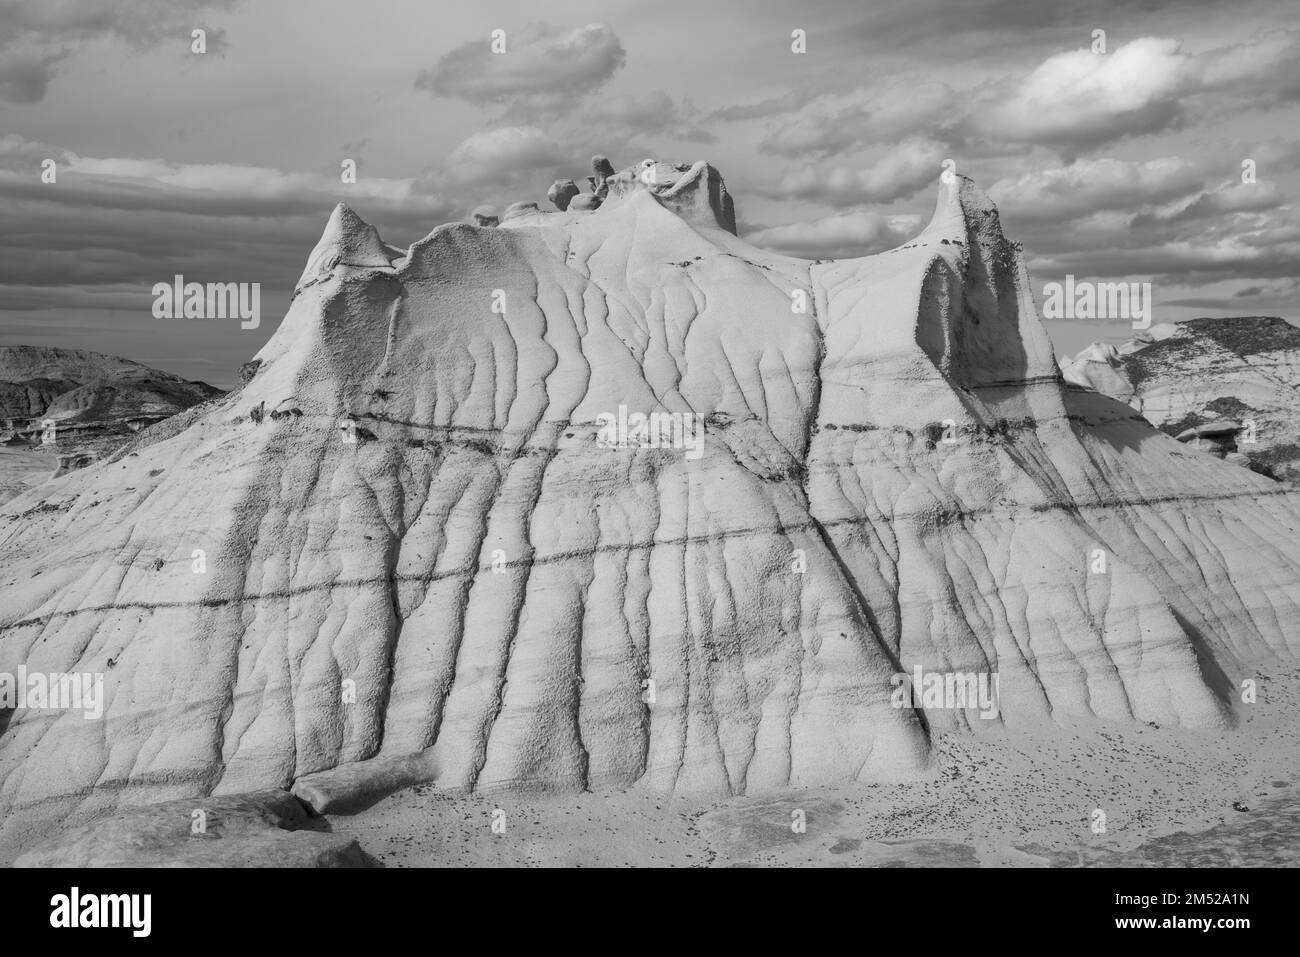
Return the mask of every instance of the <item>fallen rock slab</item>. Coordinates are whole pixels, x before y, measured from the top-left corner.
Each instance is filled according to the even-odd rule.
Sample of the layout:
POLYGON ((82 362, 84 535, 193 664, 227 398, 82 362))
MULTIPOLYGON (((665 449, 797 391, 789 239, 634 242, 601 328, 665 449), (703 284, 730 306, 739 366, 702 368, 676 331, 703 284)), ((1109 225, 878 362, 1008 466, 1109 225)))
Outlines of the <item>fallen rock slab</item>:
POLYGON ((376 866, 355 841, 323 830, 324 822, 311 818, 306 808, 288 792, 279 789, 240 794, 182 799, 121 811, 67 831, 54 840, 28 850, 14 861, 15 868, 50 867, 104 868, 109 867, 365 867, 376 866))
POLYGON ((392 793, 407 787, 433 780, 436 775, 436 765, 430 751, 415 756, 387 759, 376 759, 341 765, 335 768, 303 776, 293 783, 292 794, 317 814, 348 813, 364 809, 392 793))

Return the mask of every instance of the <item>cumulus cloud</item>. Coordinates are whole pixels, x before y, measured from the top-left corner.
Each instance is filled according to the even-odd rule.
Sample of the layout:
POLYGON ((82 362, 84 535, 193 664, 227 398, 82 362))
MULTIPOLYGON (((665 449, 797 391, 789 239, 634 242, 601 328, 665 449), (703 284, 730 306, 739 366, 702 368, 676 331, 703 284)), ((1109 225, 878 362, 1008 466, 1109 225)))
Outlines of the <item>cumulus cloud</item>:
POLYGON ((1053 54, 1022 79, 985 89, 966 124, 967 133, 1047 144, 1069 154, 1131 136, 1182 128, 1191 98, 1229 94, 1260 94, 1253 106, 1265 106, 1300 90, 1300 31, 1270 31, 1245 42, 1193 54, 1184 51, 1179 40, 1143 36, 1102 55, 1086 49, 1053 54))
POLYGON ((546 188, 557 178, 572 178, 589 168, 589 154, 583 157, 573 144, 563 145, 554 137, 534 125, 500 127, 475 133, 457 145, 443 162, 427 170, 415 183, 415 190, 436 195, 453 194, 464 197, 468 209, 482 202, 508 203, 520 198, 518 192, 525 191, 527 198, 544 199, 546 188))
POLYGON ((1016 85, 1011 97, 992 104, 982 119, 992 134, 1016 139, 1043 141, 1065 146, 1109 141, 1129 134, 1168 128, 1181 120, 1182 112, 1177 96, 1184 88, 1189 57, 1181 52, 1177 40, 1146 37, 1132 41, 1107 54, 1095 54, 1088 50, 1075 50, 1051 56, 1016 85))
POLYGON ((432 68, 419 72, 415 88, 478 105, 504 104, 513 109, 530 109, 550 114, 567 102, 599 89, 625 64, 626 54, 612 28, 599 22, 571 29, 543 23, 532 23, 518 30, 506 31, 504 53, 494 53, 489 36, 463 44, 442 57, 432 68))
POLYGON ((914 194, 924 187, 937 183, 946 149, 942 144, 914 137, 892 147, 879 159, 866 167, 856 169, 839 167, 821 171, 808 165, 788 172, 772 185, 760 188, 760 192, 772 198, 805 200, 833 204, 889 203, 914 194))
POLYGON ((759 148, 783 157, 822 158, 858 150, 887 140, 919 135, 961 146, 964 152, 1009 153, 1008 146, 1031 143, 1050 148, 1069 159, 1128 137, 1181 130, 1192 118, 1232 110, 1268 108, 1300 99, 1300 31, 1273 29, 1237 43, 1189 53, 1176 38, 1141 36, 1099 55, 1086 48, 1052 53, 1027 70, 997 79, 981 78, 979 73, 961 83, 916 72, 890 84, 875 84, 811 94, 804 88, 756 102, 717 109, 710 116, 719 123, 769 117, 771 121, 759 148))
POLYGON ((747 235, 745 239, 755 245, 797 257, 829 259, 855 257, 883 251, 902 244, 917 234, 923 226, 922 218, 916 215, 888 216, 869 212, 835 214, 812 221, 768 227, 747 235))

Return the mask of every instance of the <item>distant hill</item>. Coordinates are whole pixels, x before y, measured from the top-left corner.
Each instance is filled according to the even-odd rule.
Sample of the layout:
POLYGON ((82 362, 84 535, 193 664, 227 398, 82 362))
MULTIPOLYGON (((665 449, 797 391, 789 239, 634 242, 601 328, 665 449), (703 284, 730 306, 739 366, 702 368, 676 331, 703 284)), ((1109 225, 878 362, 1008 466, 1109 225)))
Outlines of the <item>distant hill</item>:
POLYGON ((0 502, 43 479, 90 464, 117 449, 135 432, 225 393, 208 383, 196 382, 122 358, 85 350, 21 345, 0 347, 0 442, 5 453, 0 459, 0 502))
POLYGON ((0 347, 0 415, 6 419, 43 417, 61 420, 130 415, 165 417, 224 392, 206 383, 192 381, 126 359, 91 351, 21 345, 0 347))
POLYGON ((1198 433, 1225 420, 1236 425, 1235 452, 1254 470, 1288 483, 1300 482, 1300 329, 1279 317, 1204 318, 1158 325, 1119 347, 1092 345, 1073 359, 1061 361, 1066 378, 1129 403, 1166 434, 1195 441, 1198 433))

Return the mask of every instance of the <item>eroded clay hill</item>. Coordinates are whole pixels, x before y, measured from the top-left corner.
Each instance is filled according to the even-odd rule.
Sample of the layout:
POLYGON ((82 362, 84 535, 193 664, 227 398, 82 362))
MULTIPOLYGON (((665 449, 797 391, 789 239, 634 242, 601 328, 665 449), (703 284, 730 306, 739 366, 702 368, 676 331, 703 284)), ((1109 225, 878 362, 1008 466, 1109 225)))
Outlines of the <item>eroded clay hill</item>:
POLYGON ((1117 347, 1095 343, 1072 360, 1062 360, 1064 377, 1130 404, 1165 433, 1194 443, 1206 429, 1225 436, 1230 459, 1295 486, 1300 484, 1300 424, 1296 423, 1300 400, 1300 329, 1277 317, 1199 318, 1177 323, 1163 323, 1117 347))
POLYGON ((1032 303, 1018 248, 1002 237, 995 208, 967 179, 941 185, 933 223, 908 245, 873 257, 816 264, 762 252, 732 234, 731 201, 713 168, 658 165, 648 181, 634 169, 609 178, 602 201, 570 202, 563 213, 513 206, 495 227, 446 224, 402 252, 343 206, 334 212, 285 319, 234 394, 149 430, 117 458, 46 484, 0 509, 0 670, 104 672, 105 717, 13 711, 0 738, 0 839, 13 840, 27 820, 185 795, 423 780, 445 787, 655 788, 728 793, 910 774, 925 765, 931 728, 1050 722, 1062 714, 1208 728, 1232 724, 1235 683, 1262 661, 1294 660, 1300 641, 1300 506, 1273 481, 1182 446, 1116 400, 1064 383, 1032 303), (891 707, 891 675, 914 669, 998 673, 1001 715, 891 707), (703 450, 603 446, 597 421, 626 411, 704 415, 703 450))

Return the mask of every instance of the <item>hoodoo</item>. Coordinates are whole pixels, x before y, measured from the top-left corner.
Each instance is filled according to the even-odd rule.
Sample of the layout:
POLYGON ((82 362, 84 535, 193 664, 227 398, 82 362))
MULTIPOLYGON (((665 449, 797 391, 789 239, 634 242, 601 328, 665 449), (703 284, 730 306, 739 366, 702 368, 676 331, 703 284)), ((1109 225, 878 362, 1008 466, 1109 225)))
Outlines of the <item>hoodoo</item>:
POLYGON ((124 804, 292 787, 313 796, 421 781, 452 789, 513 785, 578 790, 636 787, 720 794, 910 775, 925 767, 935 727, 970 731, 1074 717, 1201 727, 1232 724, 1236 683, 1260 661, 1294 661, 1300 642, 1300 500, 1283 485, 1175 442, 1122 403, 1063 379, 1035 309, 1018 247, 1003 237, 995 207, 968 179, 942 184, 932 224, 907 245, 868 258, 814 263, 758 250, 737 236, 732 198, 712 165, 648 162, 619 171, 597 159, 602 201, 512 205, 495 227, 448 223, 401 251, 344 206, 333 213, 282 322, 237 391, 140 433, 116 457, 50 481, 0 507, 0 672, 103 673, 103 716, 28 710, 0 714, 0 844, 21 845, 31 824, 124 804), (996 707, 927 707, 920 691, 899 708, 893 677, 963 675, 997 691, 996 707), (621 413, 702 421, 700 446, 600 440, 601 425, 621 413))

